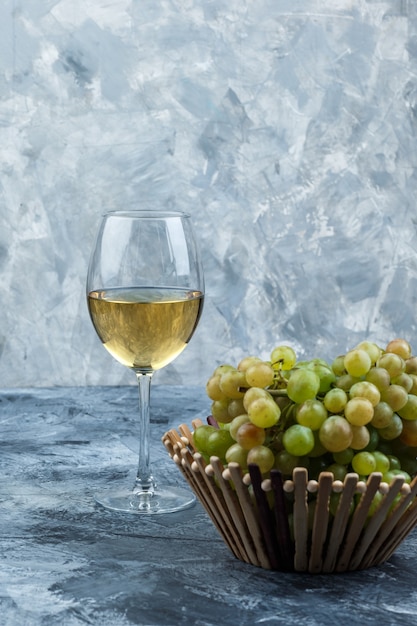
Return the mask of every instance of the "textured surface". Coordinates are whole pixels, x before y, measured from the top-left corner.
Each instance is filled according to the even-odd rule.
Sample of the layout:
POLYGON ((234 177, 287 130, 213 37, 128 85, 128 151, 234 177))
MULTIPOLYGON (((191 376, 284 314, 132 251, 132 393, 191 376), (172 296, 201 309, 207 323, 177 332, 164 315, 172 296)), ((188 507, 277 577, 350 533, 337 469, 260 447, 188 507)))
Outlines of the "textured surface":
MULTIPOLYGON (((272 573, 240 562, 231 555, 200 505, 181 513, 148 519, 113 514, 95 506, 92 497, 95 490, 118 480, 124 485, 133 478, 136 461, 135 424, 136 394, 133 387, 118 388, 14 389, 0 391, 0 624, 6 626, 134 626, 226 626, 266 624, 322 626, 342 624, 409 626, 417 623, 417 596, 415 588, 417 549, 416 532, 410 535, 389 562, 380 567, 361 572, 328 576, 272 573)), ((156 468, 172 482, 183 484, 183 479, 159 442, 159 436, 167 429, 206 413, 206 402, 202 389, 158 386, 153 392, 153 456, 156 468)))
POLYGON ((290 342, 308 356, 334 356, 366 336, 383 343, 400 334, 412 341, 416 335, 415 298, 417 279, 416 245, 417 87, 417 2, 410 0, 267 0, 107 0, 1 0, 0 17, 0 268, 2 309, 0 331, 0 381, 3 387, 135 383, 130 374, 103 351, 88 319, 84 292, 85 274, 94 231, 102 209, 127 205, 174 206, 190 211, 200 239, 207 282, 207 302, 197 334, 183 355, 158 375, 156 382, 202 384, 215 363, 239 359, 243 352, 267 356, 277 342, 290 342))

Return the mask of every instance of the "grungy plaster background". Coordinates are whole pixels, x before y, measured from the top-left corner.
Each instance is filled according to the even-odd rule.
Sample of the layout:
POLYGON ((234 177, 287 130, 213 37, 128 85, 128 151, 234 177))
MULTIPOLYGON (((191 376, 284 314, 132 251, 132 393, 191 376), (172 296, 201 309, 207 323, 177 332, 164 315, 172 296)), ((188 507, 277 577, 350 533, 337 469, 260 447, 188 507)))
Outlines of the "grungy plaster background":
POLYGON ((173 207, 190 211, 200 240, 206 277, 207 299, 201 323, 189 347, 174 363, 155 375, 155 383, 201 384, 218 363, 254 353, 265 358, 278 342, 291 343, 302 356, 332 357, 366 337, 383 343, 396 336, 405 336, 416 348, 417 238, 417 3, 410 0, 81 0, 2 0, 0 11, 0 277, 1 281, 0 380, 1 387, 135 383, 133 374, 114 361, 101 346, 89 321, 85 300, 85 274, 96 225, 103 210, 127 206, 173 207))

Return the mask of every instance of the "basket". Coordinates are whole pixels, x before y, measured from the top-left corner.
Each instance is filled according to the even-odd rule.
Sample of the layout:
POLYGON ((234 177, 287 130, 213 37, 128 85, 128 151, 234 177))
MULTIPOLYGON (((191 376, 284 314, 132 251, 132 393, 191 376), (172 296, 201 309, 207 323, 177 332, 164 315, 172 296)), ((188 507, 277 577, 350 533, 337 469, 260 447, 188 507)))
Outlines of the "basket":
MULTIPOLYGON (((243 473, 238 463, 231 463, 225 468, 217 457, 211 457, 209 463, 195 450, 191 429, 183 423, 177 431, 173 429, 164 434, 162 440, 170 456, 180 470, 211 519, 224 541, 235 557, 247 563, 269 570, 307 572, 312 574, 341 572, 365 569, 381 564, 388 559, 417 523, 417 477, 408 485, 402 476, 397 476, 389 485, 382 481, 382 474, 374 472, 364 483, 355 473, 348 473, 343 482, 335 480, 331 472, 322 472, 317 480, 309 480, 307 470, 301 467, 294 470, 292 480, 284 480, 279 470, 271 470, 269 477, 262 476, 256 464, 249 467, 249 473, 243 473), (332 494, 338 494, 338 506, 332 514, 329 505, 332 494), (312 513, 308 505, 309 500, 316 501, 312 513), (375 496, 379 498, 375 508, 375 496)), ((193 429, 202 424, 201 420, 194 420, 193 429)))

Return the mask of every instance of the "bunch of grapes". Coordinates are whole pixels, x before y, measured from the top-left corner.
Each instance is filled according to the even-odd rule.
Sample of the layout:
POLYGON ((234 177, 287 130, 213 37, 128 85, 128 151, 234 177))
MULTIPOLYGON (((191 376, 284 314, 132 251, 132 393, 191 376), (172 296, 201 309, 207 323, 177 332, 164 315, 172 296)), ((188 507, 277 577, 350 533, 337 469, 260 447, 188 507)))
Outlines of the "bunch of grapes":
POLYGON ((347 472, 355 472, 364 480, 373 472, 380 472, 387 483, 400 473, 408 483, 417 473, 417 356, 413 356, 410 344, 405 339, 394 339, 383 348, 366 340, 329 363, 321 359, 299 361, 292 347, 281 345, 272 350, 269 362, 254 356, 245 357, 237 366, 223 365, 216 368, 206 384, 206 392, 212 402, 209 423, 195 428, 194 442, 198 451, 207 459, 217 455, 225 465, 236 461, 245 473, 250 463, 257 464, 263 474, 267 475, 271 469, 278 469, 285 478, 291 478, 294 467, 305 467, 311 479, 317 479, 321 471, 331 471, 336 480, 343 480, 347 472))

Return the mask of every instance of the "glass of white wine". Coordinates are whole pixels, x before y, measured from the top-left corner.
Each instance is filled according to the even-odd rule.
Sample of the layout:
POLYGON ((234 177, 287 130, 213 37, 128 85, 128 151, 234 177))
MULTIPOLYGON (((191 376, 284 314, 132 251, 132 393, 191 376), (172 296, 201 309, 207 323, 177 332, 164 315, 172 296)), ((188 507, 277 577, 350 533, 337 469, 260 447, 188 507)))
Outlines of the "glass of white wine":
POLYGON ((150 459, 150 392, 153 373, 171 362, 185 349, 197 326, 202 312, 204 297, 204 278, 197 244, 189 215, 180 212, 155 210, 112 211, 103 215, 90 260, 87 279, 87 298, 90 317, 101 342, 113 357, 136 374, 139 388, 139 459, 136 479, 132 488, 106 492, 95 497, 98 503, 111 510, 140 514, 169 513, 187 508, 195 502, 192 492, 185 489, 160 484, 152 475, 150 459))

